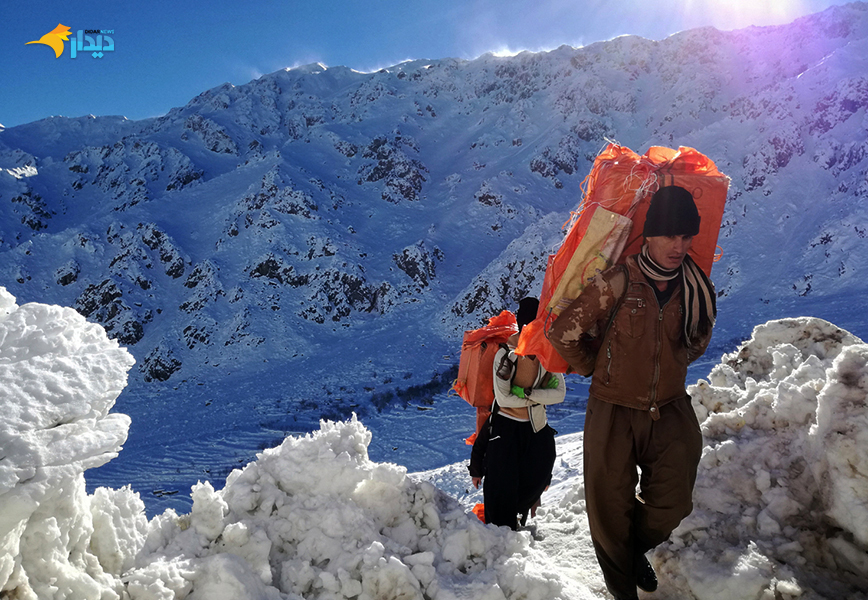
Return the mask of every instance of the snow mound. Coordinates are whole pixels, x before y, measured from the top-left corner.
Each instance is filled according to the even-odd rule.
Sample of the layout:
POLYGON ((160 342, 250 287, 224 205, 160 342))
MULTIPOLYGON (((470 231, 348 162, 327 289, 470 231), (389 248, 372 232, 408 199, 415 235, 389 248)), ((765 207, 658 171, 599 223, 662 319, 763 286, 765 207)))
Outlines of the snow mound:
POLYGON ((656 553, 658 572, 701 600, 796 598, 866 598, 868 570, 868 344, 821 319, 803 318, 768 322, 755 328, 751 339, 712 370, 708 379, 690 388, 706 442, 694 494, 695 510, 656 553))
POLYGON ((279 447, 262 452, 256 461, 230 475, 223 490, 217 491, 207 482, 194 487, 192 513, 179 517, 171 509, 151 521, 149 536, 135 568, 126 575, 131 599, 201 598, 236 600, 250 598, 439 598, 560 598, 558 577, 524 572, 521 559, 528 552, 529 536, 487 526, 429 483, 413 483, 402 466, 371 462, 366 455, 371 433, 354 418, 346 423, 321 422, 321 430, 303 437, 289 437, 279 447))
MULTIPOLYGON (((104 585, 95 581, 104 575, 99 563, 88 547, 98 519, 92 518, 83 476, 84 469, 99 466, 116 456, 127 437, 130 423, 128 416, 107 413, 126 384, 126 373, 135 361, 117 342, 108 339, 102 327, 89 323, 73 309, 31 303, 18 307, 13 296, 0 286, 0 482, 0 593, 17 588, 20 598, 89 597, 104 585)), ((119 497, 130 492, 113 492, 119 497)))

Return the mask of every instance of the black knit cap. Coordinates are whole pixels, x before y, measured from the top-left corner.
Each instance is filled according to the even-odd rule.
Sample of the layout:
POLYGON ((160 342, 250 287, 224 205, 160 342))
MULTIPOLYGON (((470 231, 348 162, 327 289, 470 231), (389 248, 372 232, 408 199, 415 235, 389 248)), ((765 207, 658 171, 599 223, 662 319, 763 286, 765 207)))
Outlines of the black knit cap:
POLYGON ((534 320, 536 317, 539 305, 539 300, 534 297, 526 297, 519 301, 519 306, 516 315, 517 323, 520 331, 526 323, 527 324, 534 320))
POLYGON ((645 237, 685 235, 695 236, 699 233, 700 223, 700 217, 691 193, 682 187, 673 185, 660 188, 652 197, 645 221, 643 233, 645 237))

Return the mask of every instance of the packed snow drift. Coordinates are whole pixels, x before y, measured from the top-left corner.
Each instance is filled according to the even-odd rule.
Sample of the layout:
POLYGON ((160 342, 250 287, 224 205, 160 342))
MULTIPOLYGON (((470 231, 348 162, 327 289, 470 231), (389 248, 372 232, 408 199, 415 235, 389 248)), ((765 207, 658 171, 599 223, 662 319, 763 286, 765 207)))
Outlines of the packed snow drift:
POLYGON ((674 533, 670 543, 657 551, 658 567, 669 585, 686 588, 699 600, 747 598, 865 598, 868 587, 868 390, 868 344, 820 319, 801 318, 775 321, 756 327, 751 340, 712 369, 708 382, 701 381, 690 389, 701 422, 705 445, 694 496, 695 510, 674 533))
MULTIPOLYGON (((290 438, 230 475, 220 491, 207 481, 193 487, 191 513, 180 515, 170 509, 148 521, 141 499, 128 487, 86 493, 84 471, 116 456, 125 440, 129 419, 108 412, 125 384, 131 356, 73 310, 38 304, 19 305, 0 287, 0 507, 0 596, 19 599, 198 599, 219 600, 336 599, 501 599, 608 598, 594 560, 585 514, 581 473, 581 433, 561 437, 554 481, 533 524, 519 532, 483 525, 469 510, 475 499, 463 464, 411 475, 398 465, 371 462, 367 451, 372 435, 359 421, 322 422, 319 432, 290 438)), ((752 339, 714 368, 708 379, 691 387, 706 442, 695 495, 695 511, 651 557, 662 581, 655 599, 868 598, 868 344, 822 320, 804 318, 770 322, 756 328, 752 339)))

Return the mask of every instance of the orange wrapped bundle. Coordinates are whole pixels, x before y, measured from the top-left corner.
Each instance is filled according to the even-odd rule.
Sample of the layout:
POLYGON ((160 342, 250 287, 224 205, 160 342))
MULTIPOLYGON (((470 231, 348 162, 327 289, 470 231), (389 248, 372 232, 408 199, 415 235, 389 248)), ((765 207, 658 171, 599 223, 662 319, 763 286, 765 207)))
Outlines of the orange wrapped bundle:
POLYGON ((544 279, 537 318, 523 329, 516 352, 523 355, 536 355, 548 371, 566 373, 569 366, 557 353, 548 341, 546 334, 554 319, 579 295, 586 284, 598 273, 640 251, 643 241, 642 232, 651 197, 660 188, 669 185, 678 185, 688 190, 693 196, 701 218, 700 232, 694 239, 690 254, 699 267, 709 276, 716 256, 717 241, 730 179, 719 171, 713 161, 692 148, 680 147, 676 150, 663 147, 651 147, 642 157, 626 147, 611 143, 597 157, 590 173, 583 184, 584 197, 568 223, 569 231, 557 254, 550 255, 544 279))
POLYGON ((493 365, 494 357, 500 344, 506 342, 510 336, 518 332, 516 317, 511 311, 505 310, 498 315, 489 319, 489 324, 479 329, 467 331, 464 334, 459 364, 459 374, 452 386, 455 392, 473 406, 490 408, 494 398, 493 385, 493 365))
MULTIPOLYGON (((452 389, 461 397, 477 409, 476 433, 488 417, 494 400, 493 363, 500 344, 506 342, 510 336, 518 332, 516 317, 511 311, 503 310, 500 314, 489 319, 489 324, 479 329, 467 331, 464 334, 459 364, 459 370, 457 378, 453 383, 452 389)), ((475 433, 466 442, 472 446, 475 433)))

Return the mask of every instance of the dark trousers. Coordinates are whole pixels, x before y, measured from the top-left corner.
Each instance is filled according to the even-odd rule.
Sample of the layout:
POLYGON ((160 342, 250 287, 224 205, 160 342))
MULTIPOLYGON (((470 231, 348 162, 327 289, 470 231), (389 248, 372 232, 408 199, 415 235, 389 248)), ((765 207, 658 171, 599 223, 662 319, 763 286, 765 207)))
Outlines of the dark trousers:
POLYGON ((660 406, 660 420, 653 421, 648 411, 633 409, 601 401, 592 397, 589 401, 584 429, 583 459, 587 509, 593 545, 609 591, 618 599, 637 599, 634 565, 637 558, 667 539, 673 530, 693 510, 692 493, 702 449, 702 437, 689 397, 660 406), (638 482, 640 499, 636 496, 638 482))
POLYGON ((491 433, 485 456, 485 474, 483 486, 485 513, 485 522, 517 528, 518 522, 517 515, 527 513, 549 484, 556 455, 553 429, 547 426, 535 434, 529 422, 518 422, 498 414, 493 417, 491 433))

